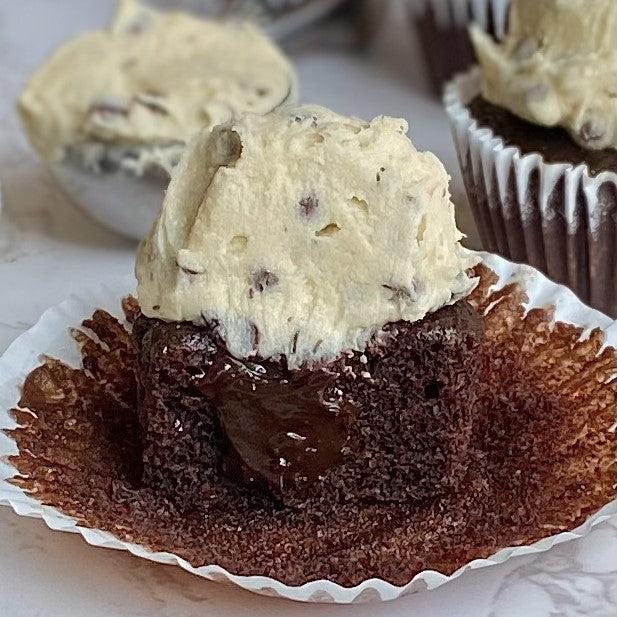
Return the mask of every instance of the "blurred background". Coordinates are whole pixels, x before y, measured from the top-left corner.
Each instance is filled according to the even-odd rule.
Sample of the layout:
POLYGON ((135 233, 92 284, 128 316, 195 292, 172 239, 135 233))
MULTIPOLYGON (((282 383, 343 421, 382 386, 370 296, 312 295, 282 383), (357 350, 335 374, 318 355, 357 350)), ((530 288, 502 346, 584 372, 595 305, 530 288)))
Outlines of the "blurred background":
MULTIPOLYGON (((469 18, 470 0, 459 1, 463 14, 448 14, 449 0, 148 0, 160 9, 180 8, 211 16, 241 15, 257 21, 283 47, 298 71, 301 100, 327 106, 339 113, 369 118, 383 114, 405 118, 410 124, 409 135, 419 150, 431 150, 440 158, 451 176, 451 192, 460 228, 467 234, 466 245, 479 249, 478 236, 470 214, 447 118, 438 92, 443 79, 472 61, 464 28, 454 23, 469 18), (456 66, 443 66, 438 58, 426 56, 424 43, 431 38, 437 51, 451 43, 450 59, 456 66)), ((111 0, 0 0, 0 355, 18 335, 33 325, 47 308, 58 304, 73 293, 87 294, 88 288, 119 280, 132 287, 136 242, 115 234, 94 222, 68 199, 27 142, 15 111, 15 101, 27 78, 59 44, 83 31, 106 27, 116 4, 111 0)), ((225 586, 207 586, 183 573, 146 564, 111 551, 96 551, 68 534, 47 534, 39 523, 17 518, 6 508, 0 509, 0 544, 6 557, 0 564, 0 615, 91 615, 98 605, 97 615, 125 614, 126 606, 168 616, 164 594, 174 597, 175 606, 195 616, 208 601, 223 608, 216 615, 239 614, 257 601, 251 595, 229 594, 225 586), (37 551, 36 542, 47 547, 44 556, 37 551), (22 538, 33 544, 22 551, 22 538)), ((509 565, 477 573, 434 593, 420 595, 387 608, 394 614, 468 615, 497 614, 502 601, 503 614, 514 614, 522 596, 535 589, 528 602, 541 612, 552 604, 539 585, 543 584, 565 602, 593 606, 589 597, 614 594, 614 559, 597 559, 603 548, 614 542, 614 530, 603 528, 585 544, 580 542, 576 560, 565 546, 545 556, 512 561, 509 565), (579 577, 582 567, 599 574, 593 581, 579 577), (511 573, 512 586, 505 586, 505 576, 511 573), (533 584, 521 587, 527 578, 533 584)), ((260 606, 279 616, 292 614, 289 604, 263 600, 260 606)), ((485 25, 498 37, 504 25, 488 16, 485 25)), ((348 615, 375 615, 374 607, 351 609, 348 615)), ((595 614, 609 615, 598 599, 595 614)), ((338 608, 318 613, 342 615, 338 608)), ((298 614, 307 614, 302 607, 294 607, 298 614)))

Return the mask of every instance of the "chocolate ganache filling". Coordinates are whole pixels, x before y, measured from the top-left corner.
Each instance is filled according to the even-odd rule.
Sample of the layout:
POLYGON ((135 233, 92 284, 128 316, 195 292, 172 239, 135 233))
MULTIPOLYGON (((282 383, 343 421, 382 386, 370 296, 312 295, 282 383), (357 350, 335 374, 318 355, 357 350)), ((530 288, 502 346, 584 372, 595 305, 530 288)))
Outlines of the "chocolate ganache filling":
POLYGON ((219 347, 214 363, 198 384, 204 396, 217 411, 220 425, 232 451, 224 464, 229 472, 245 482, 265 483, 280 490, 290 487, 298 488, 316 481, 325 471, 340 460, 342 446, 347 438, 349 423, 354 413, 354 406, 343 398, 343 392, 335 387, 337 373, 324 367, 316 370, 307 369, 290 371, 281 363, 269 361, 240 361, 219 347))
POLYGON ((362 351, 348 351, 327 362, 316 362, 291 370, 284 359, 235 358, 211 324, 170 323, 141 316, 134 322, 133 337, 138 354, 139 409, 144 441, 144 484, 170 492, 181 506, 215 498, 217 492, 204 488, 219 473, 241 485, 269 492, 287 505, 300 505, 310 496, 333 505, 341 500, 402 501, 430 498, 456 486, 463 476, 477 401, 475 382, 480 365, 479 349, 484 334, 480 318, 464 300, 413 323, 401 321, 385 326, 362 351))

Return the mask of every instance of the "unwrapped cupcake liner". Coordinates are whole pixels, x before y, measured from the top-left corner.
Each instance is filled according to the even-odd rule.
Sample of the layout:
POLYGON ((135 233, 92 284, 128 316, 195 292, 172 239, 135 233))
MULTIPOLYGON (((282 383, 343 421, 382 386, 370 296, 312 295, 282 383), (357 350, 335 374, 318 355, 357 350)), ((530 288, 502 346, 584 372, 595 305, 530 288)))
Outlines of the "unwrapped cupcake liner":
POLYGON ((447 86, 444 99, 472 212, 476 222, 483 248, 517 262, 527 263, 547 274, 550 278, 573 289, 583 301, 613 317, 617 317, 617 174, 607 171, 592 177, 585 165, 547 163, 540 154, 522 154, 519 148, 505 145, 502 139, 489 128, 479 127, 466 105, 480 93, 480 70, 476 67, 469 72, 458 77, 447 86))
MULTIPOLYGON (((19 515, 43 519, 50 529, 78 533, 91 545, 128 551, 138 557, 165 564, 176 565, 189 572, 209 580, 229 583, 256 593, 299 601, 337 603, 342 604, 391 600, 407 594, 434 589, 458 578, 466 572, 502 563, 513 557, 544 552, 555 545, 587 535, 594 526, 617 513, 617 501, 612 501, 593 514, 579 528, 547 537, 530 545, 505 547, 486 559, 475 559, 448 576, 433 570, 420 571, 407 585, 397 586, 372 577, 369 571, 362 583, 353 587, 344 587, 329 580, 316 580, 297 586, 291 586, 265 576, 238 576, 216 565, 194 567, 184 559, 171 553, 150 551, 146 547, 119 539, 109 532, 80 526, 77 521, 55 509, 38 502, 35 495, 29 495, 8 481, 17 471, 6 460, 17 452, 16 442, 1 431, 16 428, 16 423, 8 410, 16 406, 20 398, 20 387, 28 373, 40 364, 41 356, 51 356, 75 367, 80 365, 80 351, 68 331, 91 315, 97 307, 119 316, 119 299, 133 289, 134 281, 127 279, 68 300, 46 312, 35 326, 17 339, 0 359, 0 504, 9 505, 19 515)), ((550 281, 537 271, 527 266, 514 264, 495 255, 482 254, 483 262, 499 276, 494 288, 499 289, 510 284, 519 284, 528 296, 528 308, 554 306, 556 320, 577 325, 583 329, 582 338, 593 328, 600 328, 605 336, 607 345, 617 346, 617 322, 584 305, 567 289, 550 281)))
POLYGON ((440 93, 444 83, 456 74, 472 65, 474 61, 474 54, 467 30, 472 21, 498 39, 502 39, 506 32, 508 13, 511 0, 407 0, 425 58, 429 76, 435 91, 440 93))

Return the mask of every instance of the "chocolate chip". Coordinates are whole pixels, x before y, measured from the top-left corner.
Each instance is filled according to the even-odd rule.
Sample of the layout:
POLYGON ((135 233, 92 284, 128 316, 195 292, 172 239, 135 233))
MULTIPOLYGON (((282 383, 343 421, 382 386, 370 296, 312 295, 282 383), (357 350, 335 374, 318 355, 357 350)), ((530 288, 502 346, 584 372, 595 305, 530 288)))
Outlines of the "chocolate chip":
POLYGON ((580 130, 580 135, 583 141, 586 143, 594 142, 602 139, 605 134, 606 128, 603 122, 596 122, 589 120, 583 124, 580 130))
POLYGON ((413 278, 409 286, 410 287, 385 284, 381 287, 391 292, 390 302, 414 302, 417 298, 418 284, 413 278))
POLYGON ((249 292, 249 296, 252 300, 255 291, 262 293, 268 288, 276 285, 279 281, 278 277, 270 271, 262 269, 252 274, 251 285, 249 292))
POLYGON ((154 113, 160 115, 169 115, 169 112, 167 108, 164 104, 164 100, 163 96, 157 93, 143 93, 135 97, 135 102, 148 109, 154 113))
POLYGON ((297 349, 297 344, 299 335, 299 331, 296 331, 296 332, 293 337, 292 342, 292 348, 291 350, 292 354, 295 354, 297 349))
POLYGON ((120 169, 120 165, 119 161, 111 157, 106 154, 104 154, 98 162, 98 168, 101 173, 115 173, 120 169))
POLYGON ((260 338, 259 331, 256 325, 252 323, 251 323, 250 327, 251 339, 251 346, 253 351, 257 350, 259 343, 260 338))
POLYGON ((92 103, 88 111, 88 115, 94 115, 98 116, 103 120, 122 118, 128 117, 129 111, 129 106, 123 101, 111 97, 98 100, 92 103))
POLYGON ((319 206, 319 200, 313 196, 309 196, 302 199, 299 203, 299 207, 301 215, 307 218, 311 217, 315 211, 319 206))

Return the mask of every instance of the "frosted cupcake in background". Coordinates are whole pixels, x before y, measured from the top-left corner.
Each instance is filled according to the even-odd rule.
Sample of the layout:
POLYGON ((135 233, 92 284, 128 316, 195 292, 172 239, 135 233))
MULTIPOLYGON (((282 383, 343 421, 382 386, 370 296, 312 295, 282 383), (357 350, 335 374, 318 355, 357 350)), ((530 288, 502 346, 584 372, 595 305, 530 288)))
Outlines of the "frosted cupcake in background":
POLYGON ((260 30, 247 23, 206 21, 182 12, 160 13, 130 0, 121 0, 110 30, 85 33, 61 46, 30 79, 20 96, 18 108, 25 129, 32 144, 73 198, 101 222, 125 234, 138 237, 147 231, 157 214, 162 191, 189 138, 200 129, 224 122, 243 112, 265 113, 295 98, 296 80, 292 66, 260 30))
POLYGON ((468 33, 468 26, 472 21, 497 40, 501 39, 505 32, 509 7, 511 0, 408 0, 412 18, 425 59, 429 79, 435 92, 441 94, 444 83, 458 73, 470 67, 474 62, 474 54, 468 33))
POLYGON ((615 5, 613 0, 513 0, 508 33, 500 45, 475 25, 470 30, 481 66, 449 85, 445 98, 470 203, 485 248, 544 271, 555 281, 569 285, 584 301, 610 315, 617 315, 616 267, 617 255, 617 151, 615 147, 615 5))

